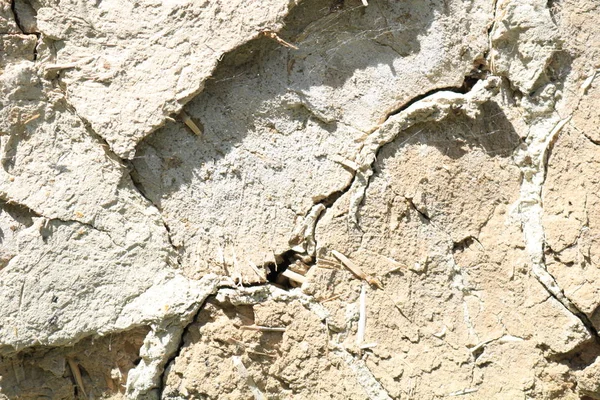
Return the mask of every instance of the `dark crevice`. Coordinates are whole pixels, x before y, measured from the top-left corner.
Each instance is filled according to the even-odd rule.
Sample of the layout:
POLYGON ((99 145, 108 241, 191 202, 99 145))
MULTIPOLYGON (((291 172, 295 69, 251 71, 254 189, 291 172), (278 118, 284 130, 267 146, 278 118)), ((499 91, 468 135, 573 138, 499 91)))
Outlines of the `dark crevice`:
POLYGON ((24 28, 21 23, 20 19, 16 10, 16 0, 12 0, 11 3, 11 10, 13 14, 15 22, 17 26, 22 33, 26 33, 25 29, 24 28))
POLYGON ((476 242, 477 243, 481 246, 483 247, 479 240, 474 236, 467 236, 458 242, 454 242, 452 251, 455 252, 461 252, 469 248, 472 244, 476 242))
POLYGON ((158 210, 162 223, 166 231, 169 244, 176 255, 176 262, 179 267, 183 266, 182 265, 182 249, 178 246, 175 245, 172 239, 171 229, 167 223, 164 219, 162 215, 162 209, 146 194, 144 189, 141 183, 135 179, 134 175, 136 171, 134 164, 128 161, 123 163, 129 166, 128 171, 130 180, 134 188, 139 194, 141 196, 158 210))
POLYGON ((405 197, 407 204, 419 214, 421 218, 428 222, 431 220, 429 216, 424 212, 418 209, 414 203, 412 198, 405 197))
POLYGON ((38 42, 39 44, 40 35, 38 34, 36 34, 37 38, 36 44, 33 51, 33 61, 36 61, 38 57, 38 42))
MULTIPOLYGON (((262 265, 262 269, 268 272, 266 276, 268 282, 284 289, 289 289, 295 287, 287 277, 280 275, 290 267, 290 266, 299 262, 309 268, 313 267, 315 263, 312 255, 302 254, 295 251, 291 249, 275 256, 274 262, 268 262, 262 265)), ((351 189, 357 175, 354 171, 352 178, 346 186, 339 190, 333 192, 314 203, 311 209, 315 206, 322 205, 326 208, 316 218, 314 222, 315 230, 320 220, 325 214, 327 209, 329 209, 345 194, 351 189)), ((315 242, 315 248, 319 248, 315 238, 313 238, 315 242)), ((300 244, 303 239, 295 244, 300 244)), ((309 211, 305 217, 308 216, 309 211)), ((246 287, 249 285, 243 285, 246 287)))
POLYGON ((572 261, 565 262, 560 259, 560 253, 563 251, 573 247, 577 244, 575 243, 568 246, 561 250, 561 251, 557 252, 549 248, 546 250, 546 254, 551 256, 554 261, 561 264, 565 265, 567 267, 572 267, 576 264, 574 263, 576 262, 572 261))
POLYGON ((470 74, 464 77, 463 83, 461 87, 457 92, 465 94, 471 91, 477 82, 481 80, 486 78, 487 72, 482 70, 483 66, 479 64, 470 74))
MULTIPOLYGON (((180 253, 179 248, 173 243, 171 233, 171 229, 161 216, 161 221, 167 233, 167 239, 172 249, 176 252, 177 256, 177 263, 180 267, 181 266, 180 253)), ((141 195, 141 190, 137 189, 140 193, 141 195)), ((135 182, 134 185, 135 187, 135 182)))
POLYGON ((571 371, 579 371, 583 370, 593 363, 600 354, 600 343, 596 340, 592 339, 579 344, 569 351, 565 353, 549 355, 548 360, 568 366, 571 371))
MULTIPOLYGON (((485 346, 482 346, 478 348, 473 350, 472 349, 472 354, 475 362, 485 351, 485 346)), ((486 363, 482 363, 478 364, 478 367, 482 368, 481 367, 486 365, 486 363)))
MULTIPOLYGON (((165 383, 166 377, 172 364, 180 355, 182 351, 185 346, 185 338, 189 331, 192 325, 197 322, 197 320, 200 314, 204 309, 208 301, 215 297, 214 294, 206 297, 192 317, 187 325, 183 329, 181 335, 178 340, 178 347, 176 351, 169 358, 165 364, 159 380, 159 387, 155 389, 157 389, 159 394, 159 398, 162 399, 163 392, 165 388, 165 383)), ((223 289, 220 286, 217 290, 223 289)))
POLYGON ((600 146, 600 141, 598 141, 594 139, 584 132, 583 135, 588 141, 597 146, 600 146))
MULTIPOLYGON (((564 297, 571 304, 565 304, 553 293, 551 289, 547 287, 543 282, 538 279, 538 281, 552 297, 566 308, 570 312, 579 319, 586 329, 592 338, 594 345, 600 347, 600 337, 596 328, 590 319, 585 313, 578 309, 575 305, 564 293, 561 288, 556 285, 559 289, 564 297)), ((551 275, 549 271, 547 271, 546 266, 546 261, 545 254, 542 254, 542 261, 544 268, 553 281, 556 282, 555 277, 551 275)))
POLYGON ((36 43, 33 50, 33 60, 36 61, 38 57, 38 47, 41 35, 39 32, 30 32, 24 28, 24 25, 22 24, 18 14, 16 4, 16 0, 11 0, 11 10, 13 14, 16 25, 23 34, 36 36, 36 43))
POLYGON ((21 223, 27 227, 33 226, 33 218, 37 217, 41 217, 42 215, 30 208, 25 205, 15 202, 3 196, 0 196, 0 210, 7 213, 16 221, 21 223))
POLYGON ((321 204, 327 208, 331 208, 338 199, 346 193, 352 185, 353 182, 355 177, 354 173, 353 176, 350 182, 350 183, 340 190, 334 192, 325 197, 314 204, 315 205, 321 204))
MULTIPOLYGON (((289 289, 293 287, 289 279, 282 275, 281 274, 288 269, 291 265, 295 264, 299 261, 303 263, 309 268, 313 266, 313 261, 311 257, 300 254, 293 250, 289 250, 275 256, 274 262, 269 262, 264 264, 263 267, 267 271, 267 281, 276 286, 285 289, 289 289)), ((256 286, 262 286, 260 284, 256 286)))
POLYGON ((448 91, 461 94, 466 94, 474 85, 479 79, 475 77, 470 76, 466 76, 460 86, 455 86, 432 89, 420 95, 415 96, 392 112, 388 113, 385 119, 384 123, 391 117, 400 113, 408 108, 414 104, 428 97, 440 92, 448 91))

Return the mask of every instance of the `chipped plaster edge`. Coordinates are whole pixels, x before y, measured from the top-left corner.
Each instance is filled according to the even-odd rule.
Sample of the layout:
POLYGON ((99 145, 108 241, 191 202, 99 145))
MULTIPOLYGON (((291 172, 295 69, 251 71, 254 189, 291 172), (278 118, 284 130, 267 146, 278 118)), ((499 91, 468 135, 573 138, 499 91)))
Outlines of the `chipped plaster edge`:
MULTIPOLYGON (((376 158, 378 150, 386 144, 395 140, 400 133, 413 126, 424 123, 441 121, 453 113, 459 111, 471 118, 476 117, 482 104, 490 100, 492 96, 496 93, 501 81, 499 77, 491 76, 483 80, 478 81, 468 93, 462 94, 446 90, 437 92, 418 101, 388 119, 376 130, 367 137, 356 161, 358 165, 355 178, 350 189, 349 217, 354 225, 358 225, 359 219, 359 208, 364 199, 369 180, 373 172, 372 166, 376 158)), ((409 140, 412 136, 404 141, 409 140)))

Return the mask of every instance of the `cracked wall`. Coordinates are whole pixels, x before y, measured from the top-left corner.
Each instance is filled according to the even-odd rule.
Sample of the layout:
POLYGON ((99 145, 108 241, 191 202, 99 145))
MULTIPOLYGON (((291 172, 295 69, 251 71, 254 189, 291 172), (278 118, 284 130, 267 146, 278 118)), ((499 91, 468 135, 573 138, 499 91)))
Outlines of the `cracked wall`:
POLYGON ((159 2, 0 0, 0 339, 0 399, 128 398, 147 399, 411 399, 456 397, 476 399, 600 399, 598 379, 600 322, 596 243, 600 226, 597 167, 600 48, 599 8, 594 1, 488 0, 311 0, 159 2))

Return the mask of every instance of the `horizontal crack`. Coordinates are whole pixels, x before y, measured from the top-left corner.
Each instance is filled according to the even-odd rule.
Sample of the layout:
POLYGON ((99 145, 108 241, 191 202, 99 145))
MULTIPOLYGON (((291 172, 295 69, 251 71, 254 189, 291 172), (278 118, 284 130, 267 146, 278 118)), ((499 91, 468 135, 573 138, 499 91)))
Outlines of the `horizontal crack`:
POLYGON ((384 120, 384 124, 391 117, 400 113, 408 108, 414 104, 431 96, 437 93, 442 92, 452 92, 461 94, 465 94, 468 92, 464 90, 466 77, 461 86, 452 86, 440 88, 436 88, 428 91, 422 94, 416 96, 411 99, 387 114, 384 120))
POLYGON ((97 227, 91 223, 88 223, 81 221, 69 219, 62 219, 57 217, 55 218, 48 218, 48 222, 57 221, 62 222, 68 224, 78 224, 89 228, 96 231, 106 233, 110 236, 110 231, 102 229, 97 227))
POLYGON ((8 196, 4 193, 0 193, 0 202, 6 204, 10 206, 21 208, 25 213, 29 214, 34 217, 39 218, 43 218, 47 221, 43 224, 45 225, 50 222, 54 221, 58 221, 63 223, 72 224, 78 224, 99 232, 108 233, 108 231, 100 228, 96 226, 91 223, 78 220, 61 218, 56 216, 52 217, 47 216, 40 212, 33 209, 26 205, 19 202, 13 200, 8 196))

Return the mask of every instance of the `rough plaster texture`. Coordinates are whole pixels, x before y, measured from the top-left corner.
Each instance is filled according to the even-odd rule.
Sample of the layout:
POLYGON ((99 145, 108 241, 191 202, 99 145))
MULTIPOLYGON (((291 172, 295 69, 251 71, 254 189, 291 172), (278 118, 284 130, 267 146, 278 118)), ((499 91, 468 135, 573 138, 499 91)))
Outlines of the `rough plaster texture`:
POLYGON ((600 143, 600 8, 594 0, 465 0, 139 1, 135 2, 91 1, 0 0, 0 399, 134 398, 139 399, 504 399, 599 399, 600 307, 598 279, 600 214, 598 147, 600 143), (184 122, 189 117, 203 133, 196 135, 184 122))

